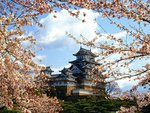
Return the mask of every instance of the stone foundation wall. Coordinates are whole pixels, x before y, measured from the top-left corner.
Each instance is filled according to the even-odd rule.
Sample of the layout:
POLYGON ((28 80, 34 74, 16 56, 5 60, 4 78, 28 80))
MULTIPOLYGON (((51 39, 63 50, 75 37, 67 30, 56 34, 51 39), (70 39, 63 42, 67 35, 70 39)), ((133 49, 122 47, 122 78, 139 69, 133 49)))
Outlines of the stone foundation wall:
POLYGON ((72 90, 76 88, 73 86, 68 86, 67 89, 66 95, 69 96, 73 95, 72 94, 72 90))
POLYGON ((67 96, 71 96, 72 94, 72 90, 76 88, 73 86, 58 86, 60 87, 56 87, 57 92, 61 92, 59 93, 63 92, 61 93, 64 94, 67 96))
POLYGON ((89 86, 84 86, 84 90, 93 91, 94 90, 93 87, 89 86))

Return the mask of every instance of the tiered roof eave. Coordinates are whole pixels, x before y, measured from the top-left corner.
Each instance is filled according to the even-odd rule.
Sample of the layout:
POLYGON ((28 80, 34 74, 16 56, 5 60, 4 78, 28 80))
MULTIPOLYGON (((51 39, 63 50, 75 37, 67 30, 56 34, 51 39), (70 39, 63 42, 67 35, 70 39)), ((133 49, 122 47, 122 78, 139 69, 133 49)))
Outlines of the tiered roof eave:
POLYGON ((94 57, 98 57, 99 56, 91 52, 91 50, 83 49, 85 48, 80 47, 80 49, 77 53, 73 54, 74 56, 83 55, 89 55, 94 57))

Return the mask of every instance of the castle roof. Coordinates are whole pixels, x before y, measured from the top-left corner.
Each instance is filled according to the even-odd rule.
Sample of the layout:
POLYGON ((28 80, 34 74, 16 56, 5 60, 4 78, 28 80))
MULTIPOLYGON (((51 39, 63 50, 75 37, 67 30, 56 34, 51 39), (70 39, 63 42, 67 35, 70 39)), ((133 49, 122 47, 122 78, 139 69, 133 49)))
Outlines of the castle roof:
POLYGON ((63 68, 60 72, 64 74, 71 73, 73 72, 68 68, 63 68))
POLYGON ((101 64, 95 61, 82 60, 76 60, 68 62, 72 64, 77 64, 83 62, 93 64, 97 65, 101 65, 101 64))
POLYGON ((90 52, 92 51, 81 47, 80 46, 80 50, 75 54, 73 54, 74 56, 83 55, 90 55, 94 57, 97 57, 94 53, 90 52))
POLYGON ((47 70, 45 71, 54 72, 50 67, 51 66, 47 66, 46 69, 47 70))
POLYGON ((45 73, 47 74, 50 74, 50 76, 52 72, 55 72, 49 67, 51 66, 47 66, 46 69, 40 71, 45 73))

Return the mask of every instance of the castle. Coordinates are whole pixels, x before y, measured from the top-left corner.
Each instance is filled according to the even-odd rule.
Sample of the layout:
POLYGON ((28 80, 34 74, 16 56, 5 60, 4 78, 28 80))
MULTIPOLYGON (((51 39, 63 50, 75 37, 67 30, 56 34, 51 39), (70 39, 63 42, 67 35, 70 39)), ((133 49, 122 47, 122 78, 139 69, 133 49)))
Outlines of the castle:
POLYGON ((65 68, 60 71, 62 73, 53 75, 52 74, 53 71, 48 66, 44 72, 49 75, 51 75, 51 79, 49 83, 50 85, 51 86, 56 88, 57 93, 62 94, 66 96, 76 95, 77 96, 97 95, 103 95, 103 94, 105 91, 105 84, 104 82, 105 78, 103 77, 101 72, 97 69, 97 71, 95 67, 97 67, 101 65, 95 61, 95 59, 97 56, 89 50, 88 50, 84 48, 80 47, 80 50, 75 54, 72 55, 76 56, 76 60, 69 62, 72 65, 68 68, 65 68))

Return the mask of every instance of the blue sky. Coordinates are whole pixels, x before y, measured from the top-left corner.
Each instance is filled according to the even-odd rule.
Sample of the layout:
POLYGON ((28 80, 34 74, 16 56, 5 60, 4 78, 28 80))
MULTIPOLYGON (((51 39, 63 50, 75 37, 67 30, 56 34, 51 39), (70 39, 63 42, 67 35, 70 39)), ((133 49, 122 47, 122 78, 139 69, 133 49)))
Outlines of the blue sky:
MULTIPOLYGON (((93 39, 95 36, 95 31, 100 31, 98 32, 104 33, 102 29, 100 28, 99 27, 97 23, 93 21, 93 19, 97 19, 101 25, 108 33, 113 34, 117 37, 121 38, 126 36, 127 35, 125 31, 120 30, 114 26, 109 24, 109 20, 101 18, 100 14, 96 13, 91 10, 84 9, 80 9, 80 13, 79 18, 77 18, 70 16, 68 12, 65 10, 58 11, 56 14, 50 14, 45 15, 41 17, 40 18, 40 22, 45 26, 41 28, 40 28, 36 26, 34 28, 28 29, 28 35, 32 35, 36 37, 37 39, 37 47, 41 48, 40 47, 44 48, 42 51, 36 50, 36 54, 37 54, 36 60, 40 65, 51 66, 51 67, 57 74, 63 67, 67 67, 71 64, 69 64, 69 61, 75 60, 75 58, 73 55, 75 53, 79 50, 81 44, 77 44, 73 39, 69 38, 66 34, 66 32, 69 32, 80 40, 83 40, 79 38, 81 34, 89 40, 93 39), (42 62, 38 62, 37 58, 38 59, 43 61, 42 62), (85 18, 82 14, 86 13, 86 14, 85 18), (84 23, 82 22, 83 18, 85 21, 84 23), (54 15, 57 17, 55 18, 54 19, 54 15)), ((137 82, 135 81, 130 81, 127 79, 123 80, 118 81, 119 85, 122 89, 127 89, 131 88, 133 84, 137 84, 137 82)), ((125 19, 121 20, 117 20, 119 23, 119 21, 123 23, 123 24, 132 23, 132 20, 127 22, 127 21, 128 20, 125 19)), ((99 41, 103 41, 103 38, 99 40, 99 41)), ((90 49, 89 47, 85 47, 85 48, 90 49)), ((94 51, 92 52, 96 51, 98 50, 92 50, 94 51)))

